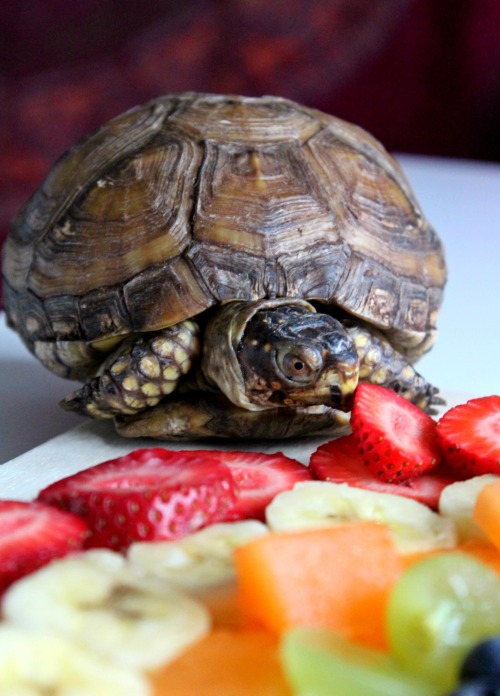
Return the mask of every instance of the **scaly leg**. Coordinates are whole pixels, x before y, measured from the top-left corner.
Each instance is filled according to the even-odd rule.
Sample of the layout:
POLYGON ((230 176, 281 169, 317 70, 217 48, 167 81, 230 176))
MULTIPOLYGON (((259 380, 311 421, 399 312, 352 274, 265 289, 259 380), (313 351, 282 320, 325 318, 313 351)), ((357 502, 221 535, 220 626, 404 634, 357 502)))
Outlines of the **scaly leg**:
POLYGON ((370 327, 360 324, 353 324, 348 327, 349 332, 353 338, 360 358, 359 381, 373 383, 392 389, 431 414, 436 413, 436 407, 445 403, 438 395, 438 389, 426 381, 402 355, 396 350, 382 333, 370 327))
POLYGON ((170 394, 176 389, 180 380, 190 369, 194 358, 198 355, 200 349, 198 325, 190 319, 165 329, 138 336, 133 336, 123 342, 119 348, 105 358, 97 376, 91 379, 61 402, 62 408, 96 418, 111 418, 119 414, 133 414, 156 405, 165 395, 170 394))

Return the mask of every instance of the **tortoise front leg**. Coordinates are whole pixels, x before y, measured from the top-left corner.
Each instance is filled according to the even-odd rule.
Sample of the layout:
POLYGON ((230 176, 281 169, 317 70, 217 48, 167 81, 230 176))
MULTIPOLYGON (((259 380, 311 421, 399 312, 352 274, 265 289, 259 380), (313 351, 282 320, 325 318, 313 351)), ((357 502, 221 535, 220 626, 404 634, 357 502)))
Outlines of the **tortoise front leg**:
POLYGON ((188 320, 165 329, 138 336, 133 336, 123 342, 117 350, 107 356, 100 368, 97 376, 89 380, 80 388, 65 398, 60 404, 64 409, 100 419, 113 417, 120 414, 133 414, 157 405, 164 396, 172 393, 177 387, 180 380, 190 370, 193 360, 199 353, 199 329, 195 322, 188 320))
POLYGON ((429 413, 434 415, 437 406, 444 404, 444 400, 438 396, 438 389, 425 380, 415 369, 402 354, 397 351, 383 334, 375 329, 359 324, 352 324, 347 327, 350 334, 354 340, 360 360, 359 375, 359 381, 372 383, 392 389, 429 413))

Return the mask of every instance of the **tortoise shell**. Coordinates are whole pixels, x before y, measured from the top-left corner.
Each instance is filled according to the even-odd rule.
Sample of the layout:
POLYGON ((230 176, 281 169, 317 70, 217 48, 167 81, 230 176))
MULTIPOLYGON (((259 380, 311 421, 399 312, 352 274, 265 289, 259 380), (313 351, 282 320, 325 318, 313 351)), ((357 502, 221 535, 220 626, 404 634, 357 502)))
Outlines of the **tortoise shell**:
POLYGON ((446 273, 441 242, 424 217, 400 168, 379 143, 359 127, 279 97, 252 98, 188 93, 165 96, 124 113, 78 143, 57 162, 43 183, 15 219, 3 252, 4 298, 9 323, 17 329, 30 349, 48 366, 60 375, 79 378, 95 369, 100 353, 116 337, 154 330, 184 320, 226 300, 289 297, 317 300, 352 314, 390 333, 396 346, 413 360, 432 344, 446 273))

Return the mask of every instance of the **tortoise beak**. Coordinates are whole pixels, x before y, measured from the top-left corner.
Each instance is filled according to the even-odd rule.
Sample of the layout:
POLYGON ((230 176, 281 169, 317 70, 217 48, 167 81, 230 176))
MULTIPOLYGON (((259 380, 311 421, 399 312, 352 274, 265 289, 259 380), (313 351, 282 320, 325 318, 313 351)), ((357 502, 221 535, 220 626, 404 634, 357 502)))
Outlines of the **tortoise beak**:
POLYGON ((342 363, 338 362, 335 367, 335 371, 332 375, 332 382, 330 390, 330 395, 331 401, 329 405, 336 409, 346 412, 352 411, 354 393, 358 384, 358 365, 351 362, 342 363))
POLYGON ((354 393, 343 394, 339 388, 332 388, 332 393, 331 397, 332 407, 338 410, 345 412, 349 412, 352 410, 354 393))

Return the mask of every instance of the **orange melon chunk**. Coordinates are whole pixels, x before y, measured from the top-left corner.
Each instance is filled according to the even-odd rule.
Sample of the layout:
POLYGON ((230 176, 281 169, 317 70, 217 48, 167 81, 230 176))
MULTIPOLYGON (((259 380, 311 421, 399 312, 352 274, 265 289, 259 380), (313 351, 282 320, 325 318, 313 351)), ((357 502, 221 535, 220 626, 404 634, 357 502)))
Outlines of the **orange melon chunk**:
POLYGON ((199 601, 204 604, 211 616, 212 622, 212 628, 238 628, 242 626, 242 619, 239 606, 236 584, 231 582, 218 586, 212 587, 205 591, 194 593, 194 597, 199 601))
POLYGON ((218 628, 190 648, 173 662, 151 676, 154 696, 292 696, 281 669, 278 652, 278 642, 275 637, 263 630, 235 630, 218 628))
POLYGON ((481 528, 496 547, 500 549, 500 482, 495 482, 487 485, 480 491, 477 497, 473 512, 473 519, 481 528))
POLYGON ((393 584, 402 572, 403 565, 387 528, 372 522, 362 522, 297 532, 277 533, 260 537, 237 549, 235 555, 241 608, 248 621, 257 623, 278 634, 294 626, 316 627, 337 631, 347 638, 377 648, 386 649, 385 612, 388 595, 393 584))
POLYGON ((477 559, 485 563, 495 571, 500 574, 500 552, 498 548, 492 544, 485 542, 472 540, 463 543, 457 547, 457 550, 463 551, 473 556, 477 559))

